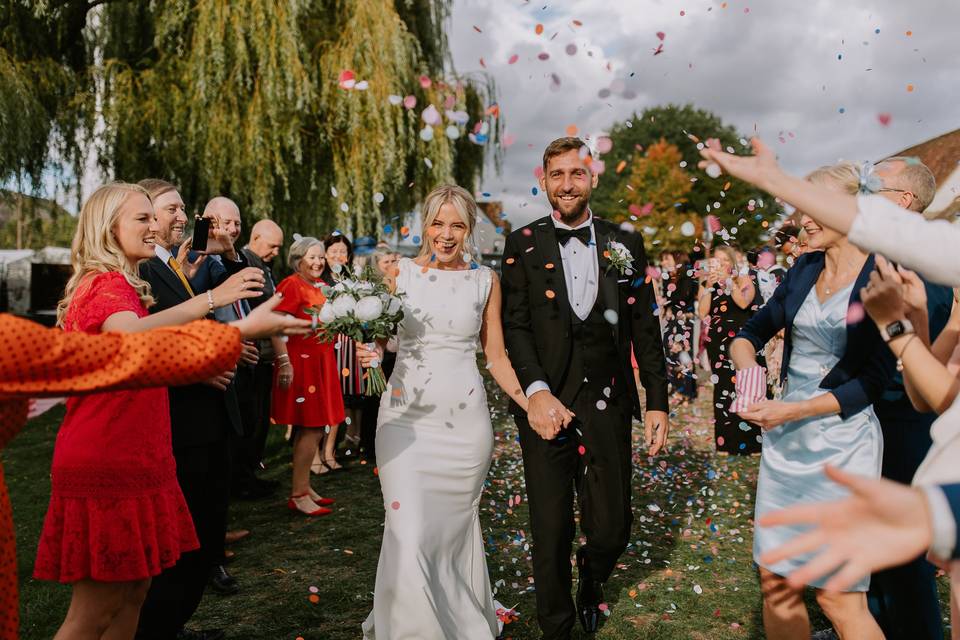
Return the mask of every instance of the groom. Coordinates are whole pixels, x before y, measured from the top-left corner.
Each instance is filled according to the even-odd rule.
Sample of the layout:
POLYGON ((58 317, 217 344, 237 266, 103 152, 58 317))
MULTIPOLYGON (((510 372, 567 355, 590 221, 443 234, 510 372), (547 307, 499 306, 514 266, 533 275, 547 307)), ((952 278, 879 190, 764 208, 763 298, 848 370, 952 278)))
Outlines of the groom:
POLYGON ((652 286, 646 279, 647 262, 641 235, 594 217, 588 202, 597 181, 586 146, 579 138, 567 137, 553 141, 544 152, 541 183, 554 212, 509 235, 504 247, 502 275, 504 334, 509 357, 530 403, 526 416, 515 403, 511 407, 520 435, 531 521, 538 618, 544 639, 569 639, 576 616, 587 633, 597 631, 604 585, 631 536, 631 419, 642 414, 631 365, 631 345, 646 394, 645 438, 649 456, 658 453, 668 437, 667 385, 661 335, 652 286), (575 604, 571 596, 571 545, 575 536, 574 490, 579 500, 581 530, 587 542, 577 550, 578 584, 575 604))

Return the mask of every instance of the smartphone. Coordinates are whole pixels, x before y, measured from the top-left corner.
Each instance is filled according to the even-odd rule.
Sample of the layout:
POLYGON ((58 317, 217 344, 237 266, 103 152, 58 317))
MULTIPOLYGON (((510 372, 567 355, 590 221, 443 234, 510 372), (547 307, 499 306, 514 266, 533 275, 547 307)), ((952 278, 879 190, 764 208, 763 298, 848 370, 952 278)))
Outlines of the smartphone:
POLYGON ((197 216, 195 219, 194 231, 191 246, 192 250, 200 252, 206 251, 209 233, 210 229, 211 219, 197 216))

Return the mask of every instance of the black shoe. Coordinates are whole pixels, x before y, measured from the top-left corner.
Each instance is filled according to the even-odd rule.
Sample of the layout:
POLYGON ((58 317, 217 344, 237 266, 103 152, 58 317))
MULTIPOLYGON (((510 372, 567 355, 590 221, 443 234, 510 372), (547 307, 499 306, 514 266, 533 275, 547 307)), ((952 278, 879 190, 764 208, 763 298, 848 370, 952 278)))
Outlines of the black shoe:
POLYGON ((210 577, 210 585, 214 591, 223 595, 231 595, 239 592, 239 585, 235 578, 228 573, 223 565, 218 565, 213 568, 210 577))
POLYGON ((601 614, 599 606, 604 601, 603 590, 603 583, 593 578, 581 549, 577 551, 578 583, 576 597, 577 614, 583 630, 587 633, 594 633, 598 630, 601 614))
POLYGON ((272 492, 276 491, 280 487, 281 483, 276 480, 268 480, 259 478, 255 478, 254 484, 264 490, 268 490, 272 492))
POLYGON ((176 640, 223 640, 227 637, 223 629, 219 629, 194 630, 183 628, 176 634, 176 640))
POLYGON ((231 497, 241 500, 257 500, 273 496, 279 483, 275 486, 268 486, 259 482, 248 486, 239 487, 231 493, 231 497))

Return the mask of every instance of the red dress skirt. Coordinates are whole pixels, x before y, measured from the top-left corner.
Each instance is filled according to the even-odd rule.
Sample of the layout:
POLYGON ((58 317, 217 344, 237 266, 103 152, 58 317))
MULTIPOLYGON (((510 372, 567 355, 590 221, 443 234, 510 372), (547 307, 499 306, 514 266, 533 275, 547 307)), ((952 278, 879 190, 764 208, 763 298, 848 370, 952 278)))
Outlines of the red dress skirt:
MULTIPOLYGON (((340 377, 333 343, 321 342, 313 335, 289 337, 286 343, 287 350, 293 370, 293 381, 290 387, 284 389, 279 386, 277 373, 275 371, 271 413, 272 421, 277 424, 316 428, 339 424, 345 417, 345 410, 339 381, 340 377)), ((274 311, 289 313, 300 318, 311 319, 305 309, 311 307, 319 309, 326 300, 321 291, 295 273, 278 283, 277 290, 284 298, 274 311)))
MULTIPOLYGON (((190 513, 177 481, 172 449, 167 388, 98 393, 68 400, 66 416, 56 438, 51 474, 53 488, 40 539, 34 572, 35 578, 69 583, 89 579, 106 582, 142 580, 156 575, 176 563, 181 554, 199 547, 190 513)), ((147 313, 135 291, 120 272, 93 275, 80 284, 70 304, 64 323, 66 330, 96 334, 109 315, 128 310, 143 318, 147 313)))

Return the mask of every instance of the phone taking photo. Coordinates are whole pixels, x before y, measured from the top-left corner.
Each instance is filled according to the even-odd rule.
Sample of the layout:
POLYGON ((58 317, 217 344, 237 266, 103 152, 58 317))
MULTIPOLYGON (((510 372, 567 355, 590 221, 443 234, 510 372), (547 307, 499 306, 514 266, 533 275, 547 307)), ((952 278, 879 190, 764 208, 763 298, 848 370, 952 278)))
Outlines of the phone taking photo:
POLYGON ((192 250, 200 252, 206 251, 207 247, 209 233, 210 229, 211 219, 197 216, 195 219, 194 231, 191 246, 192 250))

